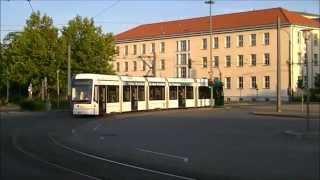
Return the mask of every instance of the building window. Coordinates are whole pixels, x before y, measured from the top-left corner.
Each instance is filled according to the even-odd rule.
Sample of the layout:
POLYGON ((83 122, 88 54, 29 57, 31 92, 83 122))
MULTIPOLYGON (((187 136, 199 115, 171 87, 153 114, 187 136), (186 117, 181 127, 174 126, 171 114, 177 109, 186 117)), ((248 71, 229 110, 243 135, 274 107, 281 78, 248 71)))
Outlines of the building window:
POLYGON ((137 53, 137 45, 133 45, 133 54, 136 55, 137 53))
POLYGON ((207 48, 207 39, 205 38, 203 39, 202 40, 202 49, 206 50, 207 48))
POLYGON ((219 38, 218 37, 214 37, 214 48, 217 49, 219 48, 219 38))
POLYGON ((314 42, 314 44, 313 42, 314 46, 318 46, 318 34, 314 34, 314 38, 313 36, 314 40, 313 38, 314 42))
POLYGON ((120 47, 118 45, 116 48, 116 55, 119 56, 120 52, 120 47))
POLYGON ((256 76, 252 76, 251 79, 251 88, 256 89, 257 87, 256 76))
POLYGON ((231 46, 231 37, 230 36, 226 36, 225 42, 225 46, 226 48, 230 48, 231 46))
POLYGON ((226 77, 225 79, 226 89, 231 89, 231 77, 226 77))
POLYGON ((116 71, 119 72, 120 72, 120 63, 118 61, 116 64, 116 71))
POLYGON ((165 70, 165 60, 163 59, 161 59, 160 64, 161 62, 160 66, 161 70, 165 70))
POLYGON ((314 66, 318 66, 318 54, 314 54, 314 60, 313 58, 314 66))
POLYGON ((238 87, 239 89, 243 89, 243 77, 239 77, 238 80, 238 87))
POLYGON ((180 65, 186 65, 187 63, 187 54, 181 54, 180 57, 180 65))
POLYGON ((238 47, 243 47, 244 42, 243 41, 243 35, 239 35, 238 38, 238 47))
POLYGON ((187 48, 189 52, 190 50, 190 40, 188 40, 188 45, 187 48))
POLYGON ((270 44, 270 40, 269 42, 270 38, 269 40, 270 37, 270 34, 268 33, 264 33, 264 45, 269 45, 270 44))
POLYGON ((202 65, 203 63, 203 68, 207 68, 207 57, 203 57, 202 60, 203 58, 203 62, 202 65))
POLYGON ((265 53, 264 56, 264 65, 270 65, 270 54, 269 53, 265 53))
POLYGON ((128 72, 128 62, 125 62, 125 72, 128 72))
POLYGON ((251 34, 251 46, 256 46, 256 34, 251 34))
POLYGON ((298 32, 297 43, 300 43, 301 39, 301 32, 300 31, 298 32))
POLYGON ((243 55, 238 55, 238 66, 241 67, 243 66, 244 62, 243 63, 244 59, 243 61, 243 55))
POLYGON ((214 56, 214 67, 219 67, 219 56, 214 56))
POLYGON ((161 42, 161 46, 160 51, 161 53, 165 53, 165 42, 161 42))
POLYGON ((154 53, 155 51, 155 43, 152 43, 151 45, 152 49, 151 47, 151 52, 154 53))
POLYGON ((270 76, 264 76, 264 88, 266 89, 270 89, 270 76))
POLYGON ((186 78, 187 76, 187 74, 186 67, 181 67, 181 78, 186 78))
POLYGON ((136 71, 137 69, 137 62, 135 61, 133 61, 133 71, 136 71))
POLYGON ((146 54, 146 45, 144 44, 142 44, 142 54, 146 54))
POLYGON ((226 56, 226 67, 231 67, 231 56, 226 56))
POLYGON ((256 54, 251 54, 251 64, 252 66, 256 66, 256 54))
POLYGON ((187 51, 187 41, 186 40, 182 40, 181 42, 180 40, 180 47, 181 51, 187 51))
POLYGON ((125 48, 125 54, 127 57, 128 53, 128 45, 126 45, 125 48))

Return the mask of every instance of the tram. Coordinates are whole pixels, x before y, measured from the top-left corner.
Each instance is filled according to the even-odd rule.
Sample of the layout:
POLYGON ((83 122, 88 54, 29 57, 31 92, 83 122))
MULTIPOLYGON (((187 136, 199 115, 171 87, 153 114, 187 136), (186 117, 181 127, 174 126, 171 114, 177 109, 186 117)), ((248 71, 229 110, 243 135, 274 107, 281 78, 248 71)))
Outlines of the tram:
POLYGON ((204 107, 210 105, 210 91, 207 79, 175 78, 145 77, 136 77, 112 75, 90 74, 76 74, 72 80, 72 97, 73 115, 101 115, 105 114, 158 109, 182 108, 197 107, 204 107))

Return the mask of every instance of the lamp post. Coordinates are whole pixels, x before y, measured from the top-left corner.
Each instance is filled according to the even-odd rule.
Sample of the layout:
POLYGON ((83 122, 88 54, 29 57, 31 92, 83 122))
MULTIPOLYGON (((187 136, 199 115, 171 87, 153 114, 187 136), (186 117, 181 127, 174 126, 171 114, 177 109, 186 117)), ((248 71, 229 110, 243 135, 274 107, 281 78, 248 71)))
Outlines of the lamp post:
POLYGON ((56 72, 57 86, 57 107, 59 110, 60 106, 60 87, 59 78, 59 74, 60 70, 58 68, 56 72))
MULTIPOLYGON (((210 24, 209 22, 210 36, 209 40, 210 44, 209 46, 210 50, 209 48, 210 64, 210 70, 209 72, 211 81, 213 82, 213 65, 212 48, 212 37, 213 33, 212 24, 212 6, 214 3, 214 1, 212 0, 206 0, 205 3, 205 4, 209 4, 209 20, 210 24)), ((211 87, 210 96, 210 102, 212 108, 214 106, 213 101, 213 87, 211 87)))
POLYGON ((306 67, 306 77, 307 75, 306 82, 306 93, 307 97, 306 102, 306 112, 307 110, 306 119, 306 130, 309 131, 310 129, 310 98, 309 81, 309 66, 310 62, 307 60, 309 59, 308 52, 308 45, 309 37, 311 29, 304 29, 302 30, 305 41, 306 51, 305 61, 306 67))
POLYGON ((277 112, 281 112, 281 80, 281 51, 280 46, 281 48, 281 44, 280 39, 281 41, 280 35, 281 21, 279 15, 277 18, 277 112))

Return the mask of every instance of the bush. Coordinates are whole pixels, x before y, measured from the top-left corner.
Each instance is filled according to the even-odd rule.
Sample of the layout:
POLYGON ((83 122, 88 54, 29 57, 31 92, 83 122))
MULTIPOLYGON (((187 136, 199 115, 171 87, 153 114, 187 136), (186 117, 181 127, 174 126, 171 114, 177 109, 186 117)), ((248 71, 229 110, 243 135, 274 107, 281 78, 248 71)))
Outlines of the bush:
POLYGON ((20 105, 21 109, 25 110, 36 111, 44 111, 46 109, 46 105, 45 101, 37 100, 22 100, 20 103, 20 105))
POLYGON ((57 100, 51 100, 52 108, 54 109, 69 109, 70 105, 69 107, 69 101, 67 100, 60 100, 59 104, 59 108, 58 108, 58 104, 57 100))

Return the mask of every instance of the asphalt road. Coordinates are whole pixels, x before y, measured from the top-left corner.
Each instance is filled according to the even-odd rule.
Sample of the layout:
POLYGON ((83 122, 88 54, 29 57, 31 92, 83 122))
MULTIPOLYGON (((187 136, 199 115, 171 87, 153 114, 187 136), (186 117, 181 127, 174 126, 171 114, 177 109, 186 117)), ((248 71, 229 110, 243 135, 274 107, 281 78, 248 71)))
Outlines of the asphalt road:
MULTIPOLYGON (((1 161, 2 179, 117 179, 202 179, 319 179, 319 145, 317 141, 308 139, 299 139, 282 134, 286 130, 302 130, 305 123, 303 119, 266 117, 258 117, 249 114, 253 107, 248 108, 216 109, 217 110, 199 109, 135 113, 101 117, 73 117, 64 112, 36 113, 21 112, 17 113, 1 113, 1 161)), ((317 126, 316 121, 312 121, 313 127, 317 126)))

